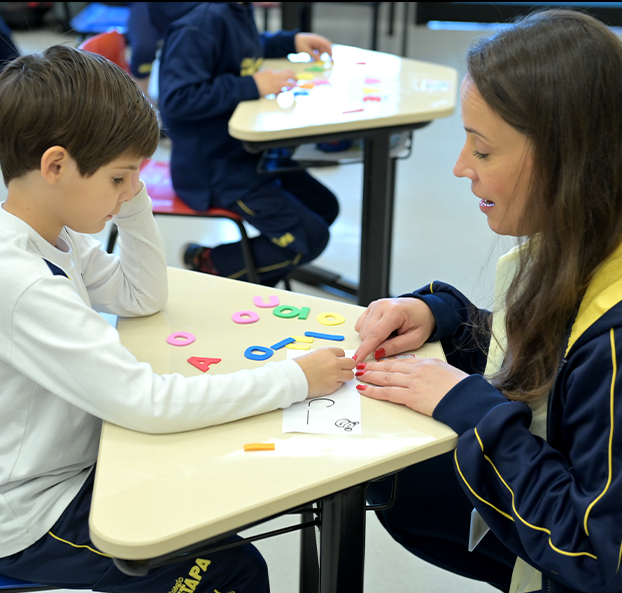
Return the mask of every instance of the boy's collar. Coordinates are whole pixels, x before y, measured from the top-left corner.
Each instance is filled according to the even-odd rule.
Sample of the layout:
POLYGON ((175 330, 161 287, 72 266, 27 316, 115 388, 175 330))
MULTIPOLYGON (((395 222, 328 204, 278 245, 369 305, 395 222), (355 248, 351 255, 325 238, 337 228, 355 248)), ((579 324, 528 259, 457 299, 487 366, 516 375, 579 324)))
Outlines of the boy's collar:
POLYGON ((70 254, 71 248, 63 238, 61 234, 53 246, 30 225, 19 217, 6 210, 4 207, 5 202, 0 202, 0 228, 5 229, 9 229, 21 233, 26 234, 38 245, 40 250, 48 251, 51 254, 58 254, 58 252, 65 254, 70 254))

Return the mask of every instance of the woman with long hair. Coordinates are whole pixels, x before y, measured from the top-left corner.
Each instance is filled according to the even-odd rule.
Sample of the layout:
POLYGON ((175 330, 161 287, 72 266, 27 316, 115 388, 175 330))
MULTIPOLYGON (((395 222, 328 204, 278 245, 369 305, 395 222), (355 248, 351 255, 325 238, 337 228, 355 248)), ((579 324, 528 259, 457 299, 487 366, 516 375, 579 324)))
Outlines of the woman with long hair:
MULTIPOLYGON (((518 245, 498 261, 493 314, 478 309, 455 288, 437 281, 407 296, 373 302, 356 324, 363 342, 355 354, 362 395, 400 403, 450 425, 460 436, 455 452, 403 470, 398 477, 398 500, 394 507, 380 514, 381 521, 395 539, 417 556, 464 576, 485 581, 504 591, 572 591, 614 593, 622 591, 622 400, 622 81, 622 42, 601 22, 576 11, 553 10, 535 13, 473 45, 467 55, 467 74, 461 87, 461 111, 467 140, 454 168, 454 175, 467 178, 492 231, 518 238, 518 245), (378 359, 416 348, 428 340, 441 340, 447 359, 378 359), (376 361, 364 362, 373 351, 376 361)), ((381 483, 369 487, 369 499, 382 500, 389 485, 381 483)))

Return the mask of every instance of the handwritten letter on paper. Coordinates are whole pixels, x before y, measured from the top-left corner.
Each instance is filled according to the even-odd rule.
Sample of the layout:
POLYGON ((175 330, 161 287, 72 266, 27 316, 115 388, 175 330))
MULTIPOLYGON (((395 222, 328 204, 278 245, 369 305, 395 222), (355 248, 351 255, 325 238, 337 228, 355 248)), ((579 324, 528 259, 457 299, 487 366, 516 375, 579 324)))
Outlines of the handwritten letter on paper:
POLYGON ((294 432, 324 434, 361 434, 361 415, 360 396, 355 387, 357 381, 350 381, 340 387, 337 391, 330 395, 308 400, 294 404, 283 411, 283 432, 294 432))
MULTIPOLYGON (((321 434, 361 434, 361 414, 360 395, 356 388, 358 381, 352 380, 342 386, 331 395, 307 400, 293 405, 283 411, 283 433, 295 432, 321 434)), ((305 353, 290 351, 287 356, 294 357, 305 353)), ((346 356, 351 356, 355 351, 346 352, 346 356)))
MULTIPOLYGON (((362 434, 361 415, 361 394, 356 390, 357 380, 352 380, 341 387, 331 395, 313 399, 309 399, 291 406, 283 411, 283 433, 294 432, 322 434, 362 434)), ((425 343, 416 353, 417 358, 436 358, 445 359, 440 343, 425 343)), ((388 358, 390 359, 410 358, 414 355, 412 351, 388 358)), ((288 358, 294 358, 305 354, 305 352, 288 351, 288 358)), ((350 357, 354 354, 354 350, 346 351, 345 355, 350 357)))

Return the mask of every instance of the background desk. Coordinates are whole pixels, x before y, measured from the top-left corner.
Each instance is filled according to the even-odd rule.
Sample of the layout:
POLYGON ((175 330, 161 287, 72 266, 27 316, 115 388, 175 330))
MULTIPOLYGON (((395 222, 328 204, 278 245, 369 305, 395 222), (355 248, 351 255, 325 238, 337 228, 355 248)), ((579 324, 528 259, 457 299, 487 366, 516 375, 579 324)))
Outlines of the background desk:
MULTIPOLYGON (((444 425, 395 404, 361 398, 363 435, 331 436, 282 433, 282 410, 206 429, 166 435, 142 434, 106 423, 103 428, 90 519, 91 539, 99 549, 117 558, 135 560, 154 558, 233 531, 309 502, 319 500, 454 448, 457 435, 444 425), (241 448, 248 442, 276 441, 276 451, 244 453, 241 448)), ((353 327, 362 309, 356 306, 172 268, 169 272, 170 298, 166 310, 148 318, 118 320, 122 342, 142 361, 150 362, 157 373, 179 372, 188 376, 202 373, 185 361, 191 356, 222 358, 222 362, 211 367, 210 374, 264 365, 244 358, 243 353, 248 345, 270 345, 292 334, 300 335, 307 331, 343 334, 343 348, 355 348, 360 341, 353 327), (266 297, 278 293, 281 303, 312 308, 307 321, 275 318, 271 310, 253 307, 252 296, 266 297), (195 343, 181 348, 167 345, 166 336, 179 331, 192 332, 197 338, 195 343), (261 319, 252 325, 236 325, 230 315, 240 310, 258 310, 261 319), (322 312, 342 313, 346 323, 328 329, 315 319, 322 312)), ((349 565, 333 563, 332 572, 322 574, 323 591, 350 593, 361 590, 364 546, 364 488, 357 493, 362 502, 354 509, 353 520, 362 536, 326 544, 324 540, 341 533, 338 529, 322 529, 322 555, 337 560, 345 549, 353 550, 354 564, 360 567, 360 588, 355 575, 338 573, 349 565)), ((279 350, 271 360, 286 358, 285 350, 279 350)), ((342 517, 330 519, 335 527, 342 517)))
MULTIPOLYGON (((296 90, 281 93, 276 99, 240 102, 229 122, 229 134, 243 142, 244 147, 251 152, 259 152, 267 148, 296 146, 305 143, 326 142, 364 137, 365 141, 360 270, 358 299, 361 306, 389 295, 395 163, 389 154, 391 135, 397 132, 418 129, 435 119, 451 115, 455 109, 457 89, 457 71, 452 68, 398 57, 393 55, 336 45, 333 51, 334 62, 325 64, 324 72, 313 72, 314 80, 299 82, 315 84, 308 95, 295 95, 296 90)), ((301 74, 316 63, 292 63, 287 60, 266 60, 264 67, 277 69, 290 68, 301 74)))

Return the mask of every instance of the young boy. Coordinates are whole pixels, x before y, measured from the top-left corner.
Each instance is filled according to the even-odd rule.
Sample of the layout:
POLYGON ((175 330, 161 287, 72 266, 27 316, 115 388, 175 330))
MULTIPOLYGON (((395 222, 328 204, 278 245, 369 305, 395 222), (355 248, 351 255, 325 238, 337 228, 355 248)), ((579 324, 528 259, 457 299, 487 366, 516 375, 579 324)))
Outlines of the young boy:
MULTIPOLYGON (((132 316, 152 314, 166 305, 167 281, 163 245, 152 215, 150 200, 139 178, 139 165, 157 146, 159 131, 155 113, 139 89, 121 69, 99 56, 57 45, 38 55, 25 55, 8 64, 0 76, 0 164, 9 195, 0 208, 0 285, 3 291, 0 312, 0 574, 55 586, 114 592, 170 592, 180 576, 187 575, 197 559, 156 570, 141 579, 119 573, 108 556, 95 549, 89 539, 88 518, 101 421, 105 420, 136 430, 159 433, 189 430, 283 407, 310 396, 330 393, 352 377, 354 362, 337 349, 322 349, 300 359, 268 364, 260 369, 212 377, 158 376, 123 347, 116 332, 96 311, 132 316), (95 240, 83 233, 100 232, 110 218, 120 227, 120 257, 106 254, 95 240)), ((267 572, 262 559, 254 547, 246 546, 211 555, 196 591, 268 591, 267 572)))
MULTIPOLYGON (((274 285, 299 265, 310 262, 322 253, 329 241, 329 228, 336 218, 339 210, 337 199, 332 192, 305 171, 271 174, 257 173, 260 156, 247 153, 240 142, 228 134, 228 121, 239 103, 279 92, 282 87, 293 85, 295 76, 292 70, 258 71, 265 57, 283 57, 292 52, 307 52, 319 58, 322 53, 332 53, 331 43, 322 36, 292 31, 258 35, 250 2, 149 2, 153 24, 165 38, 161 55, 159 89, 159 105, 166 133, 172 140, 171 171, 173 186, 183 201, 196 210, 204 210, 211 206, 233 210, 261 232, 251 242, 262 284, 274 285)), ((240 242, 208 248, 194 244, 187 245, 183 261, 190 269, 238 279, 247 278, 240 242)))

